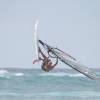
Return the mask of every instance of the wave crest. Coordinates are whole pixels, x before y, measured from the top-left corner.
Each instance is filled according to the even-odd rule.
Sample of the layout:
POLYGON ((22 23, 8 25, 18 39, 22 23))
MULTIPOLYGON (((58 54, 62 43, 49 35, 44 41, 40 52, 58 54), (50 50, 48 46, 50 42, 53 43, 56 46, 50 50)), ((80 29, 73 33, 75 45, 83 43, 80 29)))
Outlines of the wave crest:
POLYGON ((25 74, 23 73, 16 73, 13 75, 18 76, 23 76, 25 74))
POLYGON ((0 70, 0 77, 5 78, 10 78, 14 76, 19 77, 24 75, 24 73, 20 72, 21 73, 17 72, 17 73, 6 71, 8 70, 2 70, 4 69, 0 70))
POLYGON ((4 69, 0 70, 0 75, 4 74, 8 74, 9 72, 6 70, 2 70, 4 69))
POLYGON ((78 74, 73 74, 61 72, 57 73, 43 73, 38 75, 41 76, 48 76, 61 77, 67 76, 70 77, 86 77, 84 75, 80 73, 78 74))

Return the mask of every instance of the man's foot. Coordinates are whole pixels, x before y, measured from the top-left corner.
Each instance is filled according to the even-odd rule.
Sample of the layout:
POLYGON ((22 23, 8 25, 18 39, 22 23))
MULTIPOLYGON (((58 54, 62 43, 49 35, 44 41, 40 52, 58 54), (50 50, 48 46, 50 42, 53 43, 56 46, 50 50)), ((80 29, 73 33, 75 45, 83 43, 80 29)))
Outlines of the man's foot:
POLYGON ((41 61, 37 59, 35 61, 34 59, 32 63, 35 64, 35 63, 41 61))

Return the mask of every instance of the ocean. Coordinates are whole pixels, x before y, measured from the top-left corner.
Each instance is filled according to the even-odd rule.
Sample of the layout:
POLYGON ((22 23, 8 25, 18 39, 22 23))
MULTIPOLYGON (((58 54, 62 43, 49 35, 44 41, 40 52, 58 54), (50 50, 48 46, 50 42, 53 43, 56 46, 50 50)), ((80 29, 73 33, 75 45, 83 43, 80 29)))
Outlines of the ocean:
MULTIPOLYGON (((17 69, 7 68, 5 69, 1 69, 0 72, 0 100, 100 100, 100 80, 92 80, 79 73, 72 70, 62 69, 56 69, 50 72, 45 72, 40 69, 17 69)), ((99 77, 100 75, 100 70, 95 70, 99 77)))

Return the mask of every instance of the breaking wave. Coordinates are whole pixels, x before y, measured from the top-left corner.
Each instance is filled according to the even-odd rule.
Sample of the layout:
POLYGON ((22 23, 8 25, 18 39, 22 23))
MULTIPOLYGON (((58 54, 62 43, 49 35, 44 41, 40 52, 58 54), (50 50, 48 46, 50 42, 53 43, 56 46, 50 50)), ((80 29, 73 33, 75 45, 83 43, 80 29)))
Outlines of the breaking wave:
MULTIPOLYGON (((43 73, 35 74, 36 76, 47 77, 45 76, 56 77, 66 77, 64 76, 71 77, 86 77, 84 75, 80 73, 76 74, 69 73, 61 72, 48 72, 46 73, 47 72, 43 73)), ((27 75, 26 76, 24 72, 12 72, 8 70, 0 70, 0 77, 9 78, 14 77, 18 77, 27 76, 27 75)), ((29 76, 34 75, 32 74, 34 73, 28 75, 29 76)))
POLYGON ((23 76, 25 74, 23 73, 16 73, 13 75, 18 76, 23 76))
POLYGON ((14 76, 19 77, 24 75, 24 73, 19 72, 21 73, 17 72, 19 73, 10 72, 7 70, 2 70, 4 69, 0 70, 0 77, 4 78, 2 77, 7 78, 9 78, 14 76))
POLYGON ((52 92, 40 93, 32 93, 28 94, 22 93, 13 93, 15 92, 11 93, 13 92, 6 93, 8 92, 4 93, 0 93, 0 96, 22 96, 29 97, 40 96, 44 96, 49 97, 47 96, 56 97, 65 96, 69 96, 73 97, 71 96, 78 97, 100 97, 100 93, 95 91, 75 91, 71 92, 73 91, 69 92, 71 91, 67 92, 60 92, 54 91, 56 92, 52 92))
POLYGON ((7 70, 2 70, 4 69, 0 70, 0 75, 5 74, 9 73, 8 72, 7 70))
POLYGON ((63 73, 60 72, 58 73, 43 73, 38 75, 41 76, 48 76, 61 77, 67 76, 70 77, 86 77, 84 75, 79 73, 80 74, 73 74, 67 73, 61 72, 63 73))
POLYGON ((4 69, 0 70, 0 77, 10 78, 8 74, 10 73, 6 70, 2 70, 4 69))

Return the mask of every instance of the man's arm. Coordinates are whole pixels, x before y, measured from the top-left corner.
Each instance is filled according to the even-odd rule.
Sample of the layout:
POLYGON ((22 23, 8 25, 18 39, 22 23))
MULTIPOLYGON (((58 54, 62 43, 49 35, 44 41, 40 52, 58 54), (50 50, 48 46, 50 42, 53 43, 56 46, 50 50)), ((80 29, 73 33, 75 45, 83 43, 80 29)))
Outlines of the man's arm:
POLYGON ((49 57, 46 57, 40 48, 39 46, 39 52, 45 60, 47 58, 49 57))

